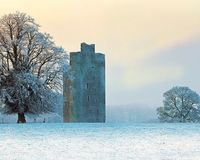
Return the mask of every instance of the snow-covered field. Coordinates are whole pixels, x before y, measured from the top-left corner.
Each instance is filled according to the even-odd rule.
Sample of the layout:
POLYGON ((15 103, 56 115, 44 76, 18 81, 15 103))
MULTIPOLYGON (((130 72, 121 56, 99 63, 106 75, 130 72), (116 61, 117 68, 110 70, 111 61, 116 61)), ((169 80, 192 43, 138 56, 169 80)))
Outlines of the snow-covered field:
POLYGON ((50 124, 30 123, 28 124, 0 124, 0 160, 76 160, 200 160, 200 124, 77 124, 50 124))

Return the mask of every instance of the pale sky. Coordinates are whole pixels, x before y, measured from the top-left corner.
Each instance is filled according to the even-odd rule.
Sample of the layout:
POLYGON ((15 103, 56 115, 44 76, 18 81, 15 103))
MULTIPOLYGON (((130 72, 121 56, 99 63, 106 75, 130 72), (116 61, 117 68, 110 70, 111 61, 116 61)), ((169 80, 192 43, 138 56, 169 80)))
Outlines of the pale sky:
POLYGON ((106 87, 107 105, 144 104, 157 107, 162 104, 162 93, 176 85, 185 85, 200 93, 200 80, 199 71, 200 65, 199 61, 200 57, 200 0, 0 0, 0 16, 17 11, 26 13, 34 18, 39 25, 41 25, 41 30, 52 35, 57 45, 64 47, 67 52, 80 50, 80 42, 95 43, 97 52, 102 52, 106 54, 106 87))

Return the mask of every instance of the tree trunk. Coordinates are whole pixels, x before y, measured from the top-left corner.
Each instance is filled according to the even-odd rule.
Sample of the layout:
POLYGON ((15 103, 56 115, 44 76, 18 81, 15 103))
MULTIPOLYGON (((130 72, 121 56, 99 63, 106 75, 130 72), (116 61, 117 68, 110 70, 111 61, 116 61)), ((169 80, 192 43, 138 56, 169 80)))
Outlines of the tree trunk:
POLYGON ((17 123, 26 123, 26 121, 24 113, 18 113, 18 118, 17 123))

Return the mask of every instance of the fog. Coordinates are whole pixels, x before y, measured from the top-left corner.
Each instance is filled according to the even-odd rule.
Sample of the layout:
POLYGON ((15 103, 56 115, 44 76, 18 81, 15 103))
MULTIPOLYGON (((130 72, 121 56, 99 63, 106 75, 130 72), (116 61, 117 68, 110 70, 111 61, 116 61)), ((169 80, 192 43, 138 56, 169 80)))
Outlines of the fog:
POLYGON ((151 107, 147 105, 137 104, 131 104, 133 105, 109 106, 107 107, 106 118, 106 122, 113 123, 117 122, 118 123, 143 123, 158 122, 157 116, 156 113, 156 109, 155 107, 151 107))

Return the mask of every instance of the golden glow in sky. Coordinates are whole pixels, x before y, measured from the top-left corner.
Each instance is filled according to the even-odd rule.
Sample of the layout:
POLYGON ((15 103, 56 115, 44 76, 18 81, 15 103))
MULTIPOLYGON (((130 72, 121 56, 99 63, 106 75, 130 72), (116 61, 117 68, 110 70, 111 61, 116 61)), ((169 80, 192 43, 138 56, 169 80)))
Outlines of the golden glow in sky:
MULTIPOLYGON (((108 103, 112 104, 119 103, 131 103, 132 100, 124 98, 118 102, 115 101, 117 91, 120 95, 125 89, 137 92, 138 89, 144 89, 144 87, 158 83, 166 83, 172 80, 176 80, 183 76, 186 67, 182 64, 178 62, 173 64, 169 63, 164 65, 146 64, 151 57, 157 54, 162 54, 163 50, 185 43, 200 36, 200 0, 0 0, 0 16, 17 11, 26 13, 34 18, 37 23, 41 25, 41 30, 51 34, 58 45, 62 46, 68 51, 77 51, 81 42, 95 43, 97 52, 105 52, 107 63, 107 87, 108 103)), ((172 60, 177 61, 176 58, 172 60)))

